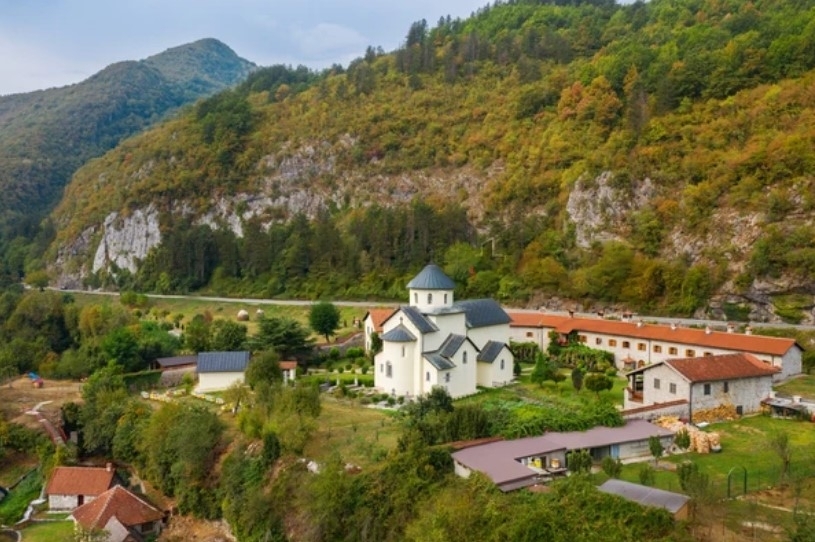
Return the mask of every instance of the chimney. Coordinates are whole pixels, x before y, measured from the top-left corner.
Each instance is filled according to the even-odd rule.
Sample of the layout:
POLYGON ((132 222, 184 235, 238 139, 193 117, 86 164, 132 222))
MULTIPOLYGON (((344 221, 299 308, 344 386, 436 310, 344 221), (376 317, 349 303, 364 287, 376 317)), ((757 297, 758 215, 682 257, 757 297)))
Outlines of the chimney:
POLYGON ((670 326, 671 330, 675 330, 677 329, 677 325, 674 321, 670 326))
POLYGON ((113 465, 111 462, 107 462, 105 467, 107 472, 112 472, 113 470, 113 465))
POLYGON ((706 326, 705 329, 705 333, 708 334, 708 335, 712 333, 712 330, 710 326, 706 326))
POLYGON ((641 319, 637 321, 637 328, 642 328, 644 324, 643 320, 641 319))
POLYGON ((732 322, 728 322, 727 327, 727 333, 732 333, 735 331, 735 327, 733 323, 732 322))
POLYGON ((748 335, 752 335, 752 327, 748 325, 745 329, 745 334, 748 335))
POLYGON ((570 318, 574 318, 574 310, 570 310, 568 311, 569 315, 570 318))

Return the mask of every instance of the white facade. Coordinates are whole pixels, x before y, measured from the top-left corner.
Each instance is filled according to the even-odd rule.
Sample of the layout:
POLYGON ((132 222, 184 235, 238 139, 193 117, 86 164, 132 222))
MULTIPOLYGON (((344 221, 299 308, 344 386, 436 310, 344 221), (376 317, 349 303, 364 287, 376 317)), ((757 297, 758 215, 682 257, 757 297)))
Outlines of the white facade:
MULTIPOLYGON (((508 384, 513 378, 514 359, 507 345, 509 338, 509 317, 493 300, 479 300, 454 303, 454 283, 437 266, 429 265, 408 284, 409 305, 398 308, 382 325, 382 351, 375 356, 374 378, 376 387, 392 395, 414 397, 429 393, 435 385, 443 387, 455 398, 475 393, 478 386, 491 387, 508 384)), ((366 342, 373 326, 369 326, 366 318, 366 342)))
POLYGON ((198 373, 199 382, 196 391, 201 392, 221 391, 227 389, 235 383, 243 383, 244 379, 244 372, 208 372, 208 373, 198 373))

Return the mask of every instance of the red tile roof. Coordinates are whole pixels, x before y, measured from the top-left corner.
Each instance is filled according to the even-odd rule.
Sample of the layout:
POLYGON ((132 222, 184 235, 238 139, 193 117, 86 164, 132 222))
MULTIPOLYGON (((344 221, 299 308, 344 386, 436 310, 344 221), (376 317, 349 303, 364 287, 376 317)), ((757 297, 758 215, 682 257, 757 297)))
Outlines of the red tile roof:
POLYGON ((772 367, 750 354, 738 353, 724 355, 666 360, 664 363, 672 367, 691 382, 698 382, 715 381, 764 376, 772 376, 780 370, 776 367, 772 367))
POLYGON ((55 468, 47 485, 45 493, 49 495, 82 495, 97 496, 110 488, 115 475, 115 470, 102 467, 68 467, 62 466, 55 468))
POLYGON ((366 315, 365 319, 370 316, 374 327, 374 331, 378 333, 382 332, 382 324, 397 310, 394 308, 373 308, 375 309, 370 309, 366 315))
POLYGON ((295 370, 297 367, 297 362, 295 361, 279 361, 279 366, 281 370, 295 370))
POLYGON ((681 327, 673 328, 669 326, 650 324, 641 324, 601 319, 579 318, 565 318, 555 329, 560 333, 567 334, 571 332, 590 332, 649 340, 656 340, 690 345, 781 356, 797 344, 794 339, 711 331, 700 329, 681 327))
POLYGON ((131 527, 163 519, 163 513, 153 506, 121 486, 115 486, 100 495, 92 501, 81 506, 74 510, 72 516, 84 529, 104 529, 111 517, 115 517, 124 526, 131 527))
POLYGON ((570 319, 569 317, 531 312, 522 312, 506 311, 511 319, 510 327, 524 327, 555 328, 560 325, 565 321, 570 319))

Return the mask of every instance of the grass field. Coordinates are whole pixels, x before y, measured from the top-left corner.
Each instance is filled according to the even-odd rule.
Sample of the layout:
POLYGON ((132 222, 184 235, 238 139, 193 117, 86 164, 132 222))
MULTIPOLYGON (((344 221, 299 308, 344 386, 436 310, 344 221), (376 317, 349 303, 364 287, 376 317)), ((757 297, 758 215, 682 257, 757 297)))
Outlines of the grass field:
POLYGON ((815 400, 815 375, 801 375, 773 388, 778 392, 788 395, 798 395, 808 399, 815 400))
POLYGON ((306 456, 319 461, 328 457, 336 451, 346 461, 364 467, 372 464, 383 458, 386 453, 395 447, 399 432, 399 428, 392 412, 363 407, 353 401, 333 398, 323 394, 322 411, 317 421, 318 427, 306 449, 306 456))
MULTIPOLYGON (((192 297, 178 299, 150 298, 147 307, 139 309, 147 318, 165 320, 171 323, 177 315, 181 315, 181 325, 186 324, 197 314, 209 313, 214 318, 221 318, 235 320, 238 312, 243 309, 249 313, 251 319, 246 323, 250 335, 257 331, 256 312, 259 308, 268 317, 288 317, 308 326, 309 306, 281 305, 242 302, 238 301, 220 302, 197 299, 192 297)), ((340 313, 340 328, 335 335, 340 338, 352 335, 360 330, 353 326, 354 318, 363 319, 368 308, 338 306, 340 313)), ((119 303, 119 297, 80 293, 72 294, 79 306, 92 304, 111 303, 119 303)), ((324 337, 315 335, 312 337, 319 343, 324 342, 324 337)))
POLYGON ((74 528, 73 521, 49 521, 45 522, 40 522, 32 523, 21 531, 22 537, 25 542, 56 542, 73 540, 74 528))

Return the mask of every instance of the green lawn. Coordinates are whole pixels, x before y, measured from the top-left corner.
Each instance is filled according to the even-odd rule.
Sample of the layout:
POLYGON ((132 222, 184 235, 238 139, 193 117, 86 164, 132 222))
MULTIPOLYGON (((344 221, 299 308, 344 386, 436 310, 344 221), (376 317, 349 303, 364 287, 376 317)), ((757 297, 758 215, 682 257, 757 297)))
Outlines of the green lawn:
MULTIPOLYGON (((727 477, 732 468, 735 472, 731 481, 732 495, 740 493, 743 484, 741 475, 742 469, 746 470, 748 492, 761 491, 778 486, 781 481, 781 460, 769 445, 770 436, 777 431, 789 433, 792 452, 791 473, 809 478, 815 477, 815 464, 812 460, 812 451, 815 444, 815 428, 811 423, 776 419, 766 416, 752 416, 737 421, 712 424, 707 430, 717 432, 721 435, 722 452, 710 454, 691 453, 674 455, 661 459, 660 463, 674 464, 686 460, 694 461, 702 472, 708 474, 716 495, 724 498, 727 494, 727 477)), ((655 485, 664 489, 679 491, 678 477, 675 472, 657 471, 655 485)), ((639 464, 624 465, 622 478, 634 482, 639 482, 639 464)), ((801 496, 815 501, 815 487, 807 483, 801 496)))
MULTIPOLYGON (((182 323, 187 323, 197 314, 202 314, 208 311, 214 318, 235 319, 238 311, 243 309, 249 312, 250 320, 244 323, 248 326, 250 335, 256 331, 256 310, 261 309, 266 317, 288 317, 308 326, 309 306, 278 305, 238 302, 216 302, 197 299, 191 297, 180 299, 164 299, 150 298, 149 307, 140 309, 143 314, 149 312, 146 318, 166 320, 171 323, 175 315, 183 315, 182 323)), ((337 337, 345 337, 361 331, 352 325, 354 318, 362 319, 368 310, 363 307, 343 307, 337 307, 340 311, 340 327, 337 331, 337 337)), ((77 293, 73 295, 80 306, 105 303, 119 303, 119 296, 105 296, 90 294, 77 293)), ((312 337, 319 343, 324 342, 324 337, 316 336, 312 337)))
MULTIPOLYGON (((482 389, 477 395, 461 399, 461 403, 481 403, 492 399, 503 400, 516 400, 520 398, 526 398, 531 400, 542 399, 556 399, 568 404, 580 404, 590 401, 596 401, 597 397, 594 393, 584 389, 578 392, 574 389, 570 376, 570 371, 563 371, 568 376, 565 380, 556 385, 552 382, 547 382, 542 385, 530 383, 528 375, 522 375, 516 384, 501 388, 482 389)), ((599 393, 600 398, 621 406, 623 402, 623 393, 628 381, 620 376, 613 379, 614 387, 610 390, 599 393)))
POLYGON ((0 501, 0 525, 4 524, 10 525, 22 519, 24 513, 30 501, 38 497, 43 483, 42 475, 38 472, 27 477, 16 487, 11 491, 7 497, 0 501))
POLYGON ((46 522, 39 522, 31 524, 21 531, 22 537, 25 542, 56 542, 73 540, 74 530, 74 526, 72 521, 48 521, 46 522))
POLYGON ((321 413, 317 420, 318 426, 306 449, 305 456, 319 461, 328 457, 336 450, 345 461, 365 467, 378 461, 390 450, 395 447, 399 432, 398 424, 393 418, 393 412, 363 407, 356 401, 331 398, 323 394, 321 413))
POLYGON ((815 400, 815 375, 802 375, 782 384, 774 387, 775 391, 788 395, 799 395, 805 398, 815 400))

